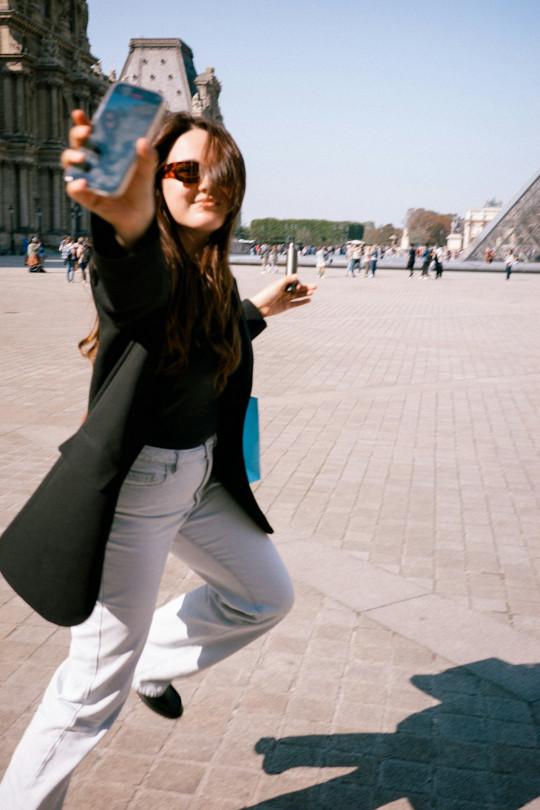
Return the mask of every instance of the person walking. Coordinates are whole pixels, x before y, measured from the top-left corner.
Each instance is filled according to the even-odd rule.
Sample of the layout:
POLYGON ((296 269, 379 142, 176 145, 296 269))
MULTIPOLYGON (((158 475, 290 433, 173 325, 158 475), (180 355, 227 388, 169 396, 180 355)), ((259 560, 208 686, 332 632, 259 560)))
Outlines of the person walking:
POLYGON ((76 243, 72 236, 67 236, 60 244, 59 249, 64 265, 66 268, 66 277, 68 283, 73 282, 75 270, 76 252, 76 243))
POLYGON ((414 266, 416 255, 416 251, 415 246, 411 243, 408 254, 408 259, 406 267, 409 271, 409 277, 412 277, 414 274, 414 266))
POLYGON ((513 269, 514 264, 517 262, 517 257, 513 250, 508 250, 507 255, 505 259, 505 263, 506 279, 509 280, 513 269))
POLYGON ((378 252, 379 250, 377 245, 374 245, 371 250, 369 257, 369 277, 372 278, 375 276, 376 266, 377 268, 378 252))
POLYGON ((261 247, 260 251, 260 255, 262 268, 261 273, 263 274, 269 271, 270 244, 264 243, 261 247))
POLYGON ((81 272, 81 283, 86 283, 86 269, 90 261, 92 252, 91 242, 88 238, 80 237, 77 244, 76 250, 77 264, 78 268, 81 272))
MULTIPOLYGON (((0 787, 0 807, 12 810, 60 810, 74 769, 101 739, 114 722, 133 687, 148 708, 169 719, 183 714, 181 698, 171 682, 216 664, 276 625, 292 607, 293 593, 290 578, 268 534, 272 531, 250 488, 242 452, 242 428, 250 394, 252 374, 251 341, 266 327, 266 318, 308 303, 316 285, 300 284, 296 275, 283 277, 242 303, 228 261, 230 239, 244 195, 245 169, 238 147, 227 131, 213 120, 179 113, 169 115, 151 146, 146 139, 138 139, 136 169, 124 195, 112 199, 92 193, 83 178, 66 182, 67 195, 92 213, 94 254, 90 272, 98 322, 81 347, 94 362, 86 423, 65 446, 73 487, 103 494, 103 531, 107 537, 97 600, 88 618, 73 627, 69 656, 53 676, 41 703, 12 758, 0 787), (155 610, 162 573, 170 550, 194 570, 206 583, 155 610), (88 436, 102 436, 109 428, 115 446, 89 446, 88 436), (110 429, 118 420, 124 425, 120 431, 110 429)), ((81 148, 91 132, 90 121, 81 110, 74 111, 69 148, 61 155, 65 171, 85 158, 81 148)), ((52 566, 33 571, 33 560, 22 555, 10 564, 40 583, 40 591, 47 595, 47 582, 60 573, 52 566)), ((61 545, 64 532, 83 530, 91 514, 84 504, 73 511, 74 528, 59 513, 56 543, 61 545)), ((42 483, 53 496, 57 476, 42 483)), ((56 493, 69 510, 71 492, 56 493)), ((63 608, 64 590, 58 587, 55 597, 63 608)))
POLYGON ((345 276, 355 277, 355 270, 360 267, 360 262, 362 254, 362 243, 351 243, 348 248, 347 255, 348 262, 345 276))
POLYGON ((429 275, 429 269, 432 259, 432 250, 426 245, 423 250, 421 255, 422 261, 422 268, 421 277, 426 279, 429 275))
POLYGON ((272 245, 269 256, 269 273, 278 273, 278 250, 276 245, 272 245))
POLYGON ((316 273, 318 278, 324 277, 325 273, 327 259, 326 252, 324 246, 317 247, 316 258, 316 273))

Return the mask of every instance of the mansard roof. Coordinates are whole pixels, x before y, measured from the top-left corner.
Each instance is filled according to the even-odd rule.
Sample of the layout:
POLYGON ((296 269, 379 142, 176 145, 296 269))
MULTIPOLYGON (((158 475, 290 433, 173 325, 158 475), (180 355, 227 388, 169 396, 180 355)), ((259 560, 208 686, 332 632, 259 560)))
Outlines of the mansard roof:
POLYGON ((173 112, 183 111, 192 112, 192 98, 198 90, 195 81, 197 76, 193 61, 193 54, 190 48, 178 38, 130 39, 129 53, 120 75, 121 80, 159 92, 165 99, 169 110, 173 112))

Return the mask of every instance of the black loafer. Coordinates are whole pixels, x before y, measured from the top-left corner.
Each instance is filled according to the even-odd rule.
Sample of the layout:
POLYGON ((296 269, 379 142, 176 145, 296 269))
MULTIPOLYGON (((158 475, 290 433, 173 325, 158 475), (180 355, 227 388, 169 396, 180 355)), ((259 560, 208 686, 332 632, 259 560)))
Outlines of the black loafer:
POLYGON ((183 714, 183 707, 181 697, 170 683, 163 694, 157 697, 150 697, 140 693, 137 693, 143 702, 151 709, 155 712, 169 719, 177 719, 183 714))

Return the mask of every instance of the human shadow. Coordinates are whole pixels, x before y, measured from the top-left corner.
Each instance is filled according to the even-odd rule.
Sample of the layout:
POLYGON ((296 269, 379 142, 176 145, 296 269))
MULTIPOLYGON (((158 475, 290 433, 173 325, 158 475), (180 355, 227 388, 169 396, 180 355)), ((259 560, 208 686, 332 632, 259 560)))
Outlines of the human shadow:
POLYGON ((308 788, 284 794, 248 807, 242 810, 314 810, 334 808, 341 810, 375 810, 405 797, 415 810, 517 810, 540 795, 540 664, 511 665, 497 659, 488 659, 463 667, 455 667, 435 675, 415 675, 410 679, 413 684, 441 702, 437 705, 411 715, 399 724, 395 733, 358 733, 261 738, 254 749, 264 755, 263 767, 266 774, 279 774, 296 767, 355 767, 354 771, 308 788))

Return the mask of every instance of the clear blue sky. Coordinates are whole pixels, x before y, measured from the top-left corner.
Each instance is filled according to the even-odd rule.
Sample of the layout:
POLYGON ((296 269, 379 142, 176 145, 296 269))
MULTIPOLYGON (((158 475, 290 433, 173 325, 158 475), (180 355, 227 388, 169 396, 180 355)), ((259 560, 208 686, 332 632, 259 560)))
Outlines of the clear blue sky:
POLYGON ((246 223, 257 217, 344 219, 402 226, 407 209, 417 206, 460 215, 493 196, 506 202, 540 169, 540 62, 538 55, 540 0, 411 0, 228 0, 159 1, 121 0, 88 0, 90 48, 106 70, 121 70, 133 37, 179 37, 192 48, 198 73, 212 65, 222 85, 220 104, 225 122, 242 149, 248 167, 248 189, 242 214, 246 223))

